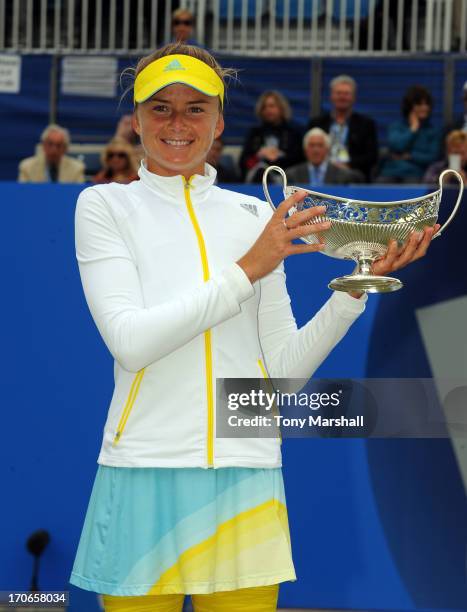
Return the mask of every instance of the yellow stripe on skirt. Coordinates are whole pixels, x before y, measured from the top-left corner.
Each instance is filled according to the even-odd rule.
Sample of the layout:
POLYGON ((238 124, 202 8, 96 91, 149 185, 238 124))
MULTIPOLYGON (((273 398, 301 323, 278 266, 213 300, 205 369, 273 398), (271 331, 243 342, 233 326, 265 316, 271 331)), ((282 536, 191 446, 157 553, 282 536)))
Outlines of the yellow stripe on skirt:
POLYGON ((125 596, 175 594, 202 594, 271 585, 296 578, 292 557, 284 487, 281 468, 223 468, 206 470, 199 468, 121 468, 99 465, 86 516, 70 581, 73 585, 103 594, 125 596))

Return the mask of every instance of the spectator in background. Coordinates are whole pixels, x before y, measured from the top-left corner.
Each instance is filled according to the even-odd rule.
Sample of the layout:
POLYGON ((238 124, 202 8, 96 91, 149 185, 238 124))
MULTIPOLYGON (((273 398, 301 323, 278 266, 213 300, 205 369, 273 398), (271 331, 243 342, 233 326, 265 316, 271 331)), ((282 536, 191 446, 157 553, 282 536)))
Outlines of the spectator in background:
MULTIPOLYGON (((446 140, 446 159, 435 162, 429 166, 423 178, 423 183, 436 184, 442 171, 450 168, 456 170, 461 174, 465 185, 467 185, 467 132, 462 130, 454 130, 447 135, 446 140)), ((452 181, 456 181, 455 177, 452 175, 446 178, 452 181)))
POLYGON ((452 39, 451 48, 452 52, 457 50, 461 52, 463 51, 461 44, 462 13, 462 5, 465 0, 452 0, 452 26, 451 33, 452 39))
POLYGON ((343 167, 360 171, 368 182, 370 181, 372 168, 378 163, 378 150, 377 131, 375 122, 369 117, 353 110, 356 99, 356 82, 351 76, 341 75, 330 81, 330 93, 331 111, 311 119, 309 128, 319 127, 331 135, 331 146, 330 157, 331 161, 343 167))
POLYGON ((41 150, 39 154, 22 160, 19 165, 19 171, 18 182, 50 182, 73 183, 80 183, 84 182, 84 164, 80 161, 66 155, 70 142, 70 136, 68 130, 56 124, 51 124, 42 132, 41 139, 41 150))
POLYGON ((140 141, 139 137, 133 129, 132 124, 132 114, 125 114, 120 119, 117 125, 116 131, 113 138, 120 138, 124 140, 132 146, 134 157, 138 164, 140 163, 144 156, 144 151, 140 141))
POLYGON ((216 183, 236 183, 240 182, 240 178, 237 173, 234 165, 228 166, 222 162, 222 153, 224 144, 222 138, 216 138, 213 142, 207 157, 207 162, 217 170, 216 183))
POLYGON ((172 14, 172 32, 173 42, 179 42, 185 44, 198 46, 198 44, 193 37, 193 33, 195 22, 194 16, 189 10, 182 8, 178 8, 172 14))
POLYGON ((126 114, 122 115, 117 125, 116 132, 115 130, 114 138, 119 138, 123 139, 133 146, 139 145, 139 137, 133 129, 132 124, 132 114, 126 114))
POLYGON ((268 165, 277 164, 284 168, 289 167, 303 160, 302 141, 302 134, 300 129, 291 122, 292 113, 288 102, 282 94, 274 90, 263 92, 256 103, 256 114, 261 123, 249 130, 240 159, 240 167, 246 182, 260 182, 264 170, 268 165))
POLYGON ((103 152, 101 157, 102 169, 93 177, 92 182, 96 184, 115 182, 123 184, 127 184, 138 179, 138 166, 132 146, 122 138, 114 138, 108 143, 103 152))
POLYGON ((331 161, 329 156, 331 143, 330 137, 325 131, 320 128, 313 128, 305 134, 303 141, 303 147, 307 161, 303 163, 288 168, 286 172, 288 181, 293 184, 309 184, 313 186, 319 186, 325 184, 338 184, 361 183, 364 179, 363 175, 358 171, 352 170, 338 165, 331 161))
POLYGON ((402 101, 402 119, 390 125, 388 129, 388 137, 389 155, 383 164, 381 174, 377 181, 387 183, 393 182, 400 183, 409 183, 420 182, 429 165, 438 159, 440 143, 440 133, 431 123, 430 119, 433 103, 431 94, 424 86, 416 85, 408 89, 402 101))

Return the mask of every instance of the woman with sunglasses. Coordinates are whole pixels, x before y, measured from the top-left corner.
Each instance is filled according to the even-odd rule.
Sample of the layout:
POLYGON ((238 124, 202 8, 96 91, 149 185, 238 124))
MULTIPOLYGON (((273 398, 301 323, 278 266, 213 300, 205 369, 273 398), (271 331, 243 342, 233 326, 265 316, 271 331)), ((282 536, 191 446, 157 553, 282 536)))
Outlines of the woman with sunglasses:
POLYGON ((132 146, 122 138, 114 138, 108 144, 102 152, 101 159, 102 169, 91 179, 94 184, 115 182, 126 184, 138 179, 138 168, 134 152, 132 146))
POLYGON ((172 33, 173 41, 189 45, 199 45, 193 37, 194 21, 194 16, 189 10, 182 8, 178 8, 172 14, 172 33))
MULTIPOLYGON (((115 361, 115 388, 105 426, 98 468, 71 577, 71 584, 102 594, 106 611, 181 611, 185 594, 191 594, 196 612, 271 612, 276 609, 279 583, 296 579, 291 552, 279 438, 216 437, 216 378, 310 377, 364 309, 367 296, 334 292, 318 313, 304 326, 297 330, 286 288, 283 260, 287 255, 319 251, 322 245, 295 244, 291 241, 312 231, 301 224, 324 211, 319 207, 287 216, 287 211, 304 197, 304 191, 289 197, 273 213, 265 201, 214 186, 217 171, 205 161, 213 141, 222 134, 225 79, 229 75, 206 50, 190 46, 170 44, 138 62, 134 87, 134 125, 146 153, 137 181, 125 186, 112 184, 89 187, 80 194, 76 211, 76 251, 83 287, 92 316, 115 361)), ((414 235, 401 253, 392 243, 386 256, 375 265, 375 273, 385 274, 424 254, 433 233, 427 229, 422 237, 414 235)), ((325 233, 328 223, 313 225, 315 233, 325 233)))

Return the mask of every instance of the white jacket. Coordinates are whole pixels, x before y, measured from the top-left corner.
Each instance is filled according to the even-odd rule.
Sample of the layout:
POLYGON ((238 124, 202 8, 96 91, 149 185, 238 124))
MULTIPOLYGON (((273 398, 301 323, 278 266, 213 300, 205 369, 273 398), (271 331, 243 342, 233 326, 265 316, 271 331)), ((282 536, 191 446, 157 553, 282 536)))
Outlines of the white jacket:
POLYGON ((187 182, 182 176, 162 177, 149 172, 142 164, 139 173, 141 179, 126 186, 114 183, 86 188, 79 196, 75 213, 76 253, 85 296, 96 326, 114 358, 115 387, 105 426, 98 464, 137 467, 281 467, 281 441, 277 438, 215 438, 215 378, 257 378, 263 376, 309 378, 365 307, 366 294, 359 301, 344 293, 334 293, 312 320, 298 331, 286 288, 283 264, 253 285, 235 262, 249 250, 273 214, 267 202, 214 186, 216 171, 206 164, 206 176, 196 175, 187 182))

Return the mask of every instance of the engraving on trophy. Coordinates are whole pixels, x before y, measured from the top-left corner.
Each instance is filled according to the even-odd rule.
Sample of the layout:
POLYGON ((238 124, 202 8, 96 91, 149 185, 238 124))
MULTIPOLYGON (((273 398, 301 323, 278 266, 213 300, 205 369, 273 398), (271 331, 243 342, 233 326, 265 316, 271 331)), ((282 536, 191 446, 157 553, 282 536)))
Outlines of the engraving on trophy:
MULTIPOLYGON (((448 174, 453 173, 461 185, 454 208, 446 221, 433 237, 438 238, 452 221, 461 202, 463 190, 463 179, 455 170, 447 169, 439 177, 440 188, 436 191, 420 197, 396 202, 379 202, 361 201, 324 194, 288 185, 284 170, 277 166, 269 166, 263 174, 263 188, 268 203, 276 210, 268 191, 267 180, 268 173, 274 171, 282 174, 284 199, 298 191, 306 191, 307 195, 302 202, 289 209, 289 217, 298 211, 317 206, 326 206, 326 213, 307 222, 311 225, 325 221, 331 221, 331 227, 325 232, 325 247, 322 253, 334 258, 354 260, 357 264, 355 270, 351 274, 334 279, 327 285, 332 289, 342 291, 387 292, 398 290, 403 286, 400 280, 391 277, 374 275, 371 271, 373 261, 385 254, 389 243, 393 239, 397 240, 399 246, 403 245, 413 231, 422 231, 425 226, 432 226, 436 223, 443 190, 443 179, 448 174)), ((313 233, 300 239, 309 244, 315 244, 319 241, 317 235, 313 233)))

